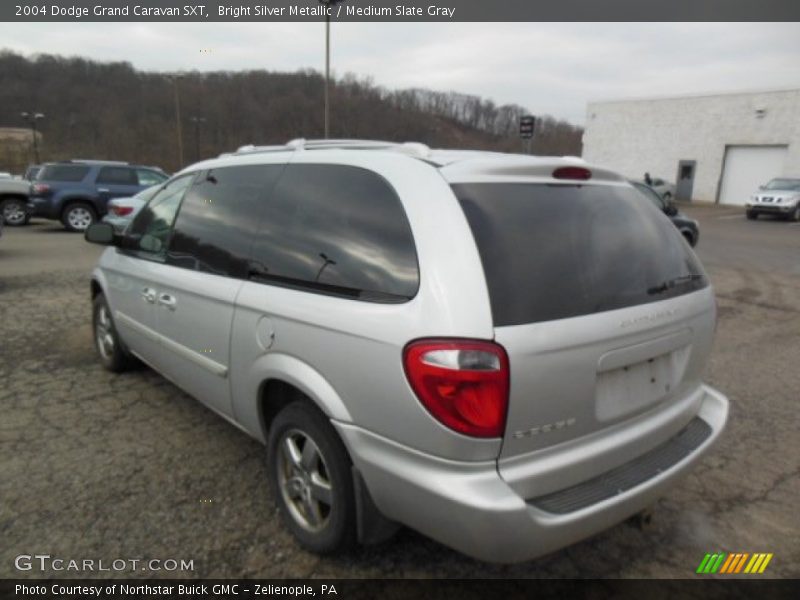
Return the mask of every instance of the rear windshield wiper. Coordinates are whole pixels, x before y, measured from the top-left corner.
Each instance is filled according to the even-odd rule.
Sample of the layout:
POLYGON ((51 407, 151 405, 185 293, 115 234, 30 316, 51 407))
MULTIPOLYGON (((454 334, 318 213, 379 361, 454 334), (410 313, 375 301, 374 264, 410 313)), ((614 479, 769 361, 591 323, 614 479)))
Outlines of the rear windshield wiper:
POLYGON ((687 274, 689 275, 680 276, 666 281, 656 286, 650 288, 646 291, 650 295, 660 294, 680 285, 702 279, 703 276, 699 274, 687 274))

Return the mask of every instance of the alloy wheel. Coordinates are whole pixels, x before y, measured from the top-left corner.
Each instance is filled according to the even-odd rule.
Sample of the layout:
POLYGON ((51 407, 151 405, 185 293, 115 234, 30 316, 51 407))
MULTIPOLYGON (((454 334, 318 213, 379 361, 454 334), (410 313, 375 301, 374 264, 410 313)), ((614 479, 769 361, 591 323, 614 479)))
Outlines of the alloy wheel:
POLYGON ((67 216, 67 220, 70 226, 76 230, 83 231, 91 225, 94 219, 93 215, 90 210, 82 206, 70 208, 67 216))
POLYGON ((113 356, 115 343, 112 329, 107 307, 102 305, 97 311, 95 321, 95 336, 97 348, 104 360, 109 361, 113 356))
POLYGON ((3 206, 3 213, 2 215, 4 220, 7 224, 13 226, 25 224, 27 217, 26 212, 22 204, 16 201, 5 202, 3 206))
POLYGON ((310 436, 300 430, 292 429, 283 434, 280 440, 276 457, 278 481, 281 494, 291 516, 302 528, 310 532, 318 532, 326 526, 329 520, 333 506, 333 490, 327 466, 318 446, 310 436))

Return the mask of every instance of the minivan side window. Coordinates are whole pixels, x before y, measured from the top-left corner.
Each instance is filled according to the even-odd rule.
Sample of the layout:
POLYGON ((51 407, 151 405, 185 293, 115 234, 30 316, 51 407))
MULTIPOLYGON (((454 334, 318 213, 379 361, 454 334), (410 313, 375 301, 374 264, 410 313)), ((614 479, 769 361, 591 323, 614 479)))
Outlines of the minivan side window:
POLYGON ((249 276, 259 281, 374 302, 402 302, 414 297, 420 284, 416 251, 409 223, 399 198, 387 181, 374 172, 353 166, 317 164, 288 164, 271 197, 258 235, 254 243, 249 276))
POLYGON ((164 260, 174 220, 183 194, 196 175, 192 173, 178 178, 168 183, 160 190, 152 198, 139 212, 127 230, 123 248, 134 251, 141 257, 156 260, 164 260))
POLYGON ((247 261, 255 234, 264 210, 264 203, 283 169, 284 165, 246 165, 213 169, 201 174, 187 192, 176 220, 172 238, 166 260, 167 264, 214 274, 244 279, 248 273, 247 261))

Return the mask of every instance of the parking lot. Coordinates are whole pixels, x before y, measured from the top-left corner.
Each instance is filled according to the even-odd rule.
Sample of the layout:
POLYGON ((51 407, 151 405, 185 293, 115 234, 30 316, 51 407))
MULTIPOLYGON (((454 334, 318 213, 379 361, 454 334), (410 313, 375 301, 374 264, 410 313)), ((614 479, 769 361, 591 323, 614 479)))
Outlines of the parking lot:
POLYGON ((800 489, 800 437, 797 430, 800 399, 800 225, 766 218, 746 221, 742 209, 693 205, 683 210, 700 221, 699 254, 716 288, 720 313, 716 342, 705 380, 729 396, 731 419, 721 442, 699 467, 655 506, 653 523, 643 529, 626 522, 579 544, 529 563, 504 567, 476 562, 406 529, 387 543, 324 559, 301 550, 280 522, 267 485, 263 448, 147 368, 117 376, 104 371, 95 359, 90 322, 89 273, 101 250, 53 222, 36 220, 28 228, 5 228, 0 241, 0 532, 0 577, 43 576, 14 570, 14 556, 39 553, 74 559, 160 558, 193 560, 194 571, 121 573, 128 576, 251 577, 691 577, 706 552, 774 552, 766 576, 800 577, 800 529, 796 510, 800 489))

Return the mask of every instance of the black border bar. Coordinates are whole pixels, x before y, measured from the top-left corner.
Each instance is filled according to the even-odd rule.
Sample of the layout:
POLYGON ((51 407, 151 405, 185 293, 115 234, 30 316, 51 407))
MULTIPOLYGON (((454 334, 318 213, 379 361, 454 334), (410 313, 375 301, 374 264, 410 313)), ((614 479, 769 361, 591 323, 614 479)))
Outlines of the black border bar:
MULTIPOLYGON (((372 22, 532 22, 571 21, 576 22, 682 22, 800 21, 800 0, 471 0, 342 0, 329 8, 331 21, 372 22)), ((321 21, 325 19, 321 0, 3 0, 0 4, 0 20, 23 22, 216 22, 283 22, 321 21)))
POLYGON ((67 600, 92 598, 128 600, 186 600, 221 599, 225 600, 306 599, 362 600, 366 599, 405 600, 485 600, 491 598, 510 600, 551 597, 568 598, 589 598, 593 600, 656 600, 676 598, 705 600, 732 599, 794 600, 800 596, 800 579, 780 580, 760 578, 743 579, 733 576, 726 578, 701 578, 674 580, 525 580, 518 579, 478 580, 395 579, 383 580, 334 580, 316 579, 294 580, 258 579, 236 580, 184 579, 138 580, 124 579, 0 580, 0 598, 20 600, 36 598, 48 600, 67 600), (16 586, 27 586, 27 593, 16 586))

